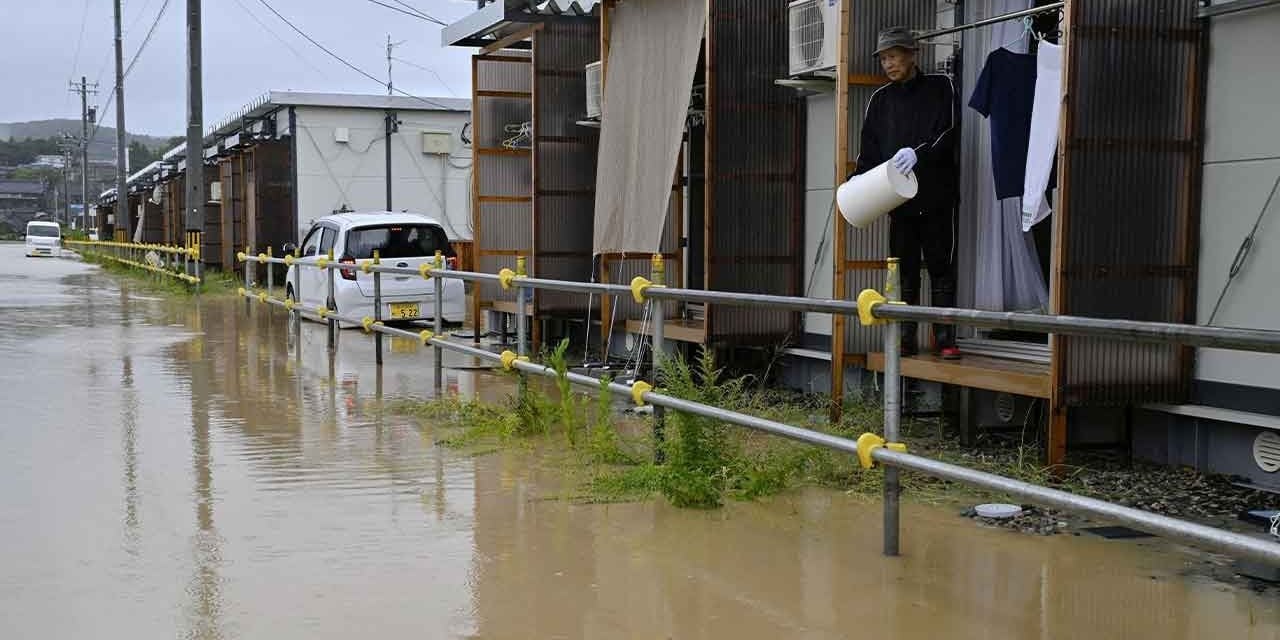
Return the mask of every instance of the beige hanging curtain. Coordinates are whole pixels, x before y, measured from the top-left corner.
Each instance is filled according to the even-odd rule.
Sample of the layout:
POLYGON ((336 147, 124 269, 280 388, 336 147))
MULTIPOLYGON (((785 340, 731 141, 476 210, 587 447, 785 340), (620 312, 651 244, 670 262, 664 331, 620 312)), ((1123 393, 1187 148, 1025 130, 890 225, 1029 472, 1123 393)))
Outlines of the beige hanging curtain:
POLYGON ((694 0, 631 0, 618 4, 611 14, 610 53, 607 61, 597 173, 594 230, 594 253, 648 254, 658 251, 667 213, 706 17, 706 3, 694 0))

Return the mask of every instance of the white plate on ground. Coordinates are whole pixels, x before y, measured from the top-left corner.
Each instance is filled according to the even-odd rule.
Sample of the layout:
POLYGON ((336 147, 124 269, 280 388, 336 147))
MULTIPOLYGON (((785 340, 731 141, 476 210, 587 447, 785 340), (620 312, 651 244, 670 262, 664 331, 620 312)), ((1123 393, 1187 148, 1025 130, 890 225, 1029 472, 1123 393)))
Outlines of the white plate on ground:
POLYGON ((1022 512, 1022 508, 1016 505, 997 503, 989 503, 976 506, 975 510, 978 516, 986 518, 997 519, 1007 519, 1012 518, 1018 515, 1022 512))

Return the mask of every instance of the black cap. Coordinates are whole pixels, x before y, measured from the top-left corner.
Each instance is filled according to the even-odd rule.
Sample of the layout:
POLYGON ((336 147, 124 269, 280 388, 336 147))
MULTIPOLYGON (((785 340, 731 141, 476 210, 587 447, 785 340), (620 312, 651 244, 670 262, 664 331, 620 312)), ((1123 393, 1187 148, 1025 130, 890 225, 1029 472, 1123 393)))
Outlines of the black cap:
POLYGON ((877 56, 887 50, 896 47, 901 47, 906 49, 915 50, 919 48, 917 40, 913 32, 905 27, 898 26, 887 28, 878 33, 877 46, 873 54, 877 56))

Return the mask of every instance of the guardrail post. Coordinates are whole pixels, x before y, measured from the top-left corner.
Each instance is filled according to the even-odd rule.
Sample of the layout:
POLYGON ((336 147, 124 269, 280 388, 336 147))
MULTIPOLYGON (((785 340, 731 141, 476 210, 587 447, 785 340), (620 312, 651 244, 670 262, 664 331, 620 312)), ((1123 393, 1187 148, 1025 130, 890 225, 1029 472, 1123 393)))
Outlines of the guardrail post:
POLYGON ((193 232, 193 244, 191 250, 191 256, 194 266, 195 276, 197 280, 196 285, 196 291, 198 296, 203 286, 203 276, 201 256, 202 232, 198 231, 193 232))
MULTIPOLYGON (((443 303, 444 289, 442 276, 438 273, 433 277, 434 293, 433 297, 434 309, 434 320, 433 333, 437 336, 442 336, 444 327, 443 312, 443 303)), ((438 395, 443 388, 443 348, 437 344, 434 347, 434 385, 438 395)), ((435 259, 435 268, 438 272, 445 267, 443 253, 437 249, 435 259)))
MULTIPOLYGON (((381 271, 373 271, 374 298, 374 312, 373 317, 376 322, 381 322, 383 318, 382 314, 381 271)), ((383 334, 380 332, 375 332, 375 356, 376 364, 380 366, 383 364, 383 334)), ((380 265, 380 251, 376 249, 373 252, 373 263, 376 267, 380 265)))
MULTIPOLYGON (((274 266, 271 262, 267 262, 266 266, 267 290, 269 296, 273 295, 274 283, 274 266)), ((272 248, 269 244, 266 248, 266 254, 269 260, 274 257, 272 248)))
MULTIPOLYGON (((665 334, 665 303, 661 300, 650 300, 653 322, 651 355, 653 384, 660 387, 661 369, 667 357, 665 334)), ((662 464, 665 460, 664 446, 665 436, 665 407, 654 406, 653 436, 654 440, 654 464, 662 464)), ((653 286, 660 287, 665 286, 665 263, 662 255, 656 252, 651 259, 651 270, 650 279, 653 286)))
MULTIPOLYGON (((253 254, 251 246, 246 246, 244 252, 245 259, 244 262, 244 288, 246 293, 251 292, 251 266, 252 262, 251 258, 253 254)), ((246 318, 251 314, 251 298, 246 297, 244 301, 246 314, 246 318)))
MULTIPOLYGON (((884 439, 890 443, 898 443, 900 435, 901 401, 902 396, 900 371, 901 345, 901 326, 899 322, 890 320, 885 326, 884 337, 884 439)), ((884 497, 883 530, 884 556, 899 556, 900 496, 900 470, 887 464, 884 469, 884 497)), ((892 257, 887 260, 887 271, 884 295, 888 303, 898 302, 901 298, 899 275, 899 259, 892 257)))
MULTIPOLYGON (((291 314, 299 335, 299 345, 301 340, 301 323, 302 319, 301 310, 301 277, 302 265, 297 263, 297 261, 301 254, 299 248, 295 248, 293 252, 294 263, 293 268, 294 275, 293 290, 293 301, 295 305, 291 314)), ((285 286, 288 288, 288 281, 285 286)), ((286 281, 288 277, 286 272, 286 281)))
POLYGON ((331 354, 336 348, 336 340, 338 328, 337 321, 333 316, 333 312, 336 311, 334 269, 329 268, 332 263, 334 255, 331 247, 328 252, 328 258, 329 264, 326 265, 327 281, 327 298, 325 306, 330 312, 328 322, 328 330, 327 345, 331 354))
MULTIPOLYGON (((517 282, 516 318, 517 322, 517 356, 527 356, 526 337, 527 333, 526 324, 526 315, 527 293, 523 285, 517 282)), ((516 277, 521 278, 527 276, 527 264, 525 256, 517 256, 516 277)))

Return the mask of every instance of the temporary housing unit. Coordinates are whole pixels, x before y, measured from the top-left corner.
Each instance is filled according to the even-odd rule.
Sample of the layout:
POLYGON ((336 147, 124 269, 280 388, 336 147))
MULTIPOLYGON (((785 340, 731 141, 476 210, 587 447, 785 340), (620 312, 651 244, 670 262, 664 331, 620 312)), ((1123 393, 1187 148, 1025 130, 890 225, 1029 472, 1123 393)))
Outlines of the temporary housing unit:
MULTIPOLYGON (((484 271, 513 266, 517 255, 528 255, 531 275, 625 283, 637 275, 649 275, 652 254, 664 255, 668 283, 695 288, 793 294, 801 293, 804 103, 791 91, 773 84, 786 73, 786 4, 727 0, 695 3, 673 0, 614 2, 509 1, 490 3, 444 30, 444 44, 482 48, 474 59, 476 240, 478 263, 484 271)), ((798 315, 784 311, 670 304, 666 338, 693 343, 765 346, 797 334, 798 315)), ((597 311, 606 350, 616 327, 632 333, 648 333, 643 307, 623 297, 598 300, 538 292, 526 313, 561 312, 586 317, 597 311)), ((511 293, 489 287, 477 301, 501 311, 516 312, 511 293)))
MULTIPOLYGON (((438 217, 464 257, 471 238, 467 185, 470 159, 468 144, 469 101, 465 99, 271 91, 210 128, 200 155, 205 167, 207 199, 201 258, 210 267, 234 267, 235 253, 249 246, 260 252, 270 245, 278 253, 285 242, 297 242, 315 219, 342 210, 408 210, 438 217)), ((161 163, 138 173, 130 184, 157 198, 154 233, 168 243, 182 243, 185 237, 185 166, 189 159, 184 143, 164 154, 161 163)))
MULTIPOLYGON (((1194 0, 972 0, 959 4, 929 0, 839 0, 817 3, 839 26, 826 74, 796 73, 788 84, 811 90, 834 78, 834 88, 810 97, 809 153, 812 159, 826 158, 835 171, 809 174, 807 261, 825 259, 815 226, 829 218, 831 290, 835 298, 853 300, 861 289, 882 287, 888 247, 887 220, 856 230, 831 212, 830 190, 854 171, 862 117, 868 100, 885 81, 872 54, 879 29, 902 24, 928 36, 919 56, 925 71, 950 74, 962 109, 960 160, 962 188, 957 249, 960 306, 1015 311, 1038 307, 1055 314, 1182 323, 1204 322, 1280 329, 1280 313, 1273 296, 1242 294, 1240 279, 1216 321, 1208 316, 1235 253, 1275 179, 1277 143, 1263 113, 1276 99, 1272 70, 1251 66, 1248 80, 1235 70, 1278 46, 1263 35, 1280 27, 1280 3, 1254 0, 1216 3, 1210 7, 1194 0), (1004 208, 991 194, 989 125, 967 107, 988 54, 1002 47, 1048 48, 1062 45, 1062 112, 1057 133, 1057 184, 1052 215, 1027 234, 1018 227, 1020 207, 1004 208), (1019 278, 1044 281, 1041 305, 1013 302, 1010 292, 1019 278), (1030 36, 1019 19, 1000 18, 1038 8, 1030 36)), ((1248 396, 1269 415, 1248 420, 1279 428, 1278 358, 1069 336, 1026 336, 967 331, 962 361, 943 361, 927 354, 903 359, 904 376, 961 387, 961 422, 967 431, 979 421, 1012 429, 1045 410, 1049 463, 1062 463, 1068 444, 1164 449, 1140 437, 1167 428, 1150 413, 1166 411, 1207 421, 1206 388, 1223 398, 1248 396), (1221 379, 1249 389, 1222 390, 1221 379)), ((806 318, 806 338, 830 332, 832 396, 845 397, 847 371, 882 369, 882 332, 845 318, 810 317, 806 318)), ((1170 425, 1167 458, 1183 461, 1192 453, 1249 460, 1250 430, 1235 431, 1230 452, 1205 453, 1204 439, 1170 425)), ((806 286, 828 284, 815 277, 806 286)))

